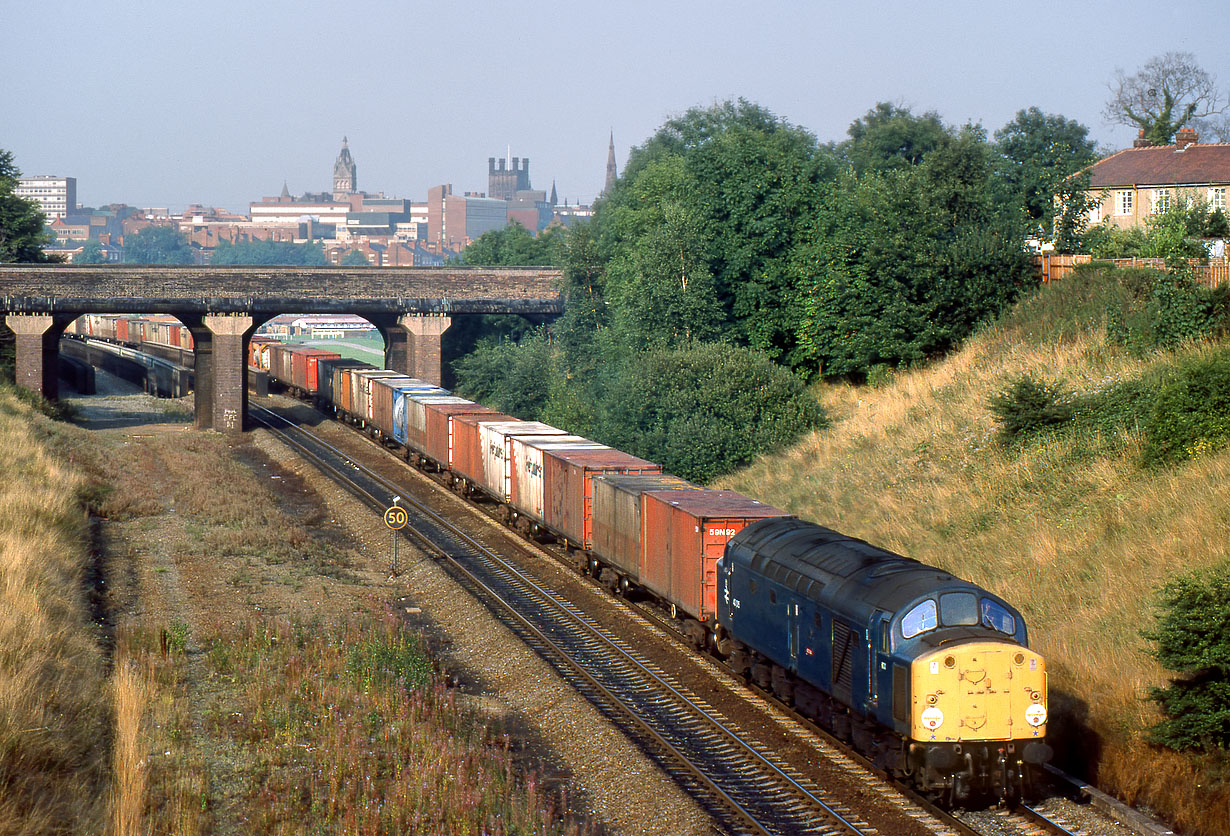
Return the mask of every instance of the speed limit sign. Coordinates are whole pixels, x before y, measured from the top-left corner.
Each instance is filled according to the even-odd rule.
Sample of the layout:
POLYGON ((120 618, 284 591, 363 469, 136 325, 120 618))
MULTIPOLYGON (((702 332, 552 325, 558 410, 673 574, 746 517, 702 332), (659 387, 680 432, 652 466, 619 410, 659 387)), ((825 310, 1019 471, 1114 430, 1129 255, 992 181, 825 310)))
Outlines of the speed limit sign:
POLYGON ((399 506, 393 506, 386 509, 384 513, 384 521, 389 528, 396 531, 406 527, 408 520, 407 510, 399 506))

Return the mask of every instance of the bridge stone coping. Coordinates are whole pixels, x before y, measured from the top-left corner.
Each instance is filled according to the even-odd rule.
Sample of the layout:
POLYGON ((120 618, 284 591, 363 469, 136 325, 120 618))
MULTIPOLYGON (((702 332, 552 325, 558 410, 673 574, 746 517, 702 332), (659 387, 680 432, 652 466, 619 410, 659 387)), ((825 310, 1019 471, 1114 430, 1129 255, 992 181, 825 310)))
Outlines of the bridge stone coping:
POLYGON ((196 345, 196 426, 228 432, 242 432, 247 399, 246 343, 257 326, 282 313, 347 313, 369 318, 386 339, 386 366, 439 384, 441 336, 456 315, 495 313, 543 315, 562 313, 561 270, 544 268, 468 267, 377 268, 367 267, 197 267, 118 265, 0 265, 0 312, 16 335, 18 383, 54 399, 58 393, 56 374, 59 335, 74 318, 83 314, 167 314, 175 316, 192 331, 196 345))

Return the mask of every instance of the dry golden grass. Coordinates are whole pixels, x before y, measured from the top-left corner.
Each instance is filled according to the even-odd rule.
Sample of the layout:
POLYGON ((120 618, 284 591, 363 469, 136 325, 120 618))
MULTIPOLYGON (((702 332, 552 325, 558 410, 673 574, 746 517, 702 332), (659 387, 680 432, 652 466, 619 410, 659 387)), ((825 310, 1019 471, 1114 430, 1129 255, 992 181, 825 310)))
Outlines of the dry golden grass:
MULTIPOLYGON (((1143 729, 1159 719, 1147 697, 1149 687, 1166 684, 1166 673, 1151 659, 1141 631, 1152 626, 1155 590, 1170 576, 1225 559, 1230 541, 1230 452, 1208 456, 1172 470, 1146 472, 1137 465, 1142 440, 1130 431, 1112 439, 1068 434, 1009 451, 997 441, 987 399, 1007 382, 1027 372, 1082 392, 1141 373, 1145 363, 1105 343, 1102 320, 1090 317, 1081 328, 1066 320, 1047 330, 1029 308, 1062 308, 1063 299, 1031 299, 1008 320, 975 336, 960 352, 926 369, 899 374, 885 387, 820 386, 816 390, 835 422, 780 456, 764 459, 720 482, 815 521, 948 570, 994 590, 1021 608, 1031 628, 1031 643, 1047 657, 1054 700, 1051 731, 1068 766, 1099 775, 1105 787, 1167 809, 1177 820, 1206 821, 1211 797, 1208 790, 1168 794, 1144 754, 1159 755, 1141 743, 1143 729)), ((1201 832, 1228 832, 1230 815, 1224 815, 1201 832)), ((1172 755, 1162 760, 1173 768, 1185 759, 1172 755)))
POLYGON ((133 661, 119 660, 113 678, 116 730, 112 758, 112 836, 144 836, 147 774, 147 767, 142 729, 151 687, 148 674, 133 661))
POLYGON ((83 483, 75 471, 62 465, 48 447, 49 421, 21 403, 10 389, 0 388, 0 569, 0 834, 99 833, 105 816, 106 745, 109 716, 101 652, 91 625, 85 598, 85 521, 78 495, 83 483))

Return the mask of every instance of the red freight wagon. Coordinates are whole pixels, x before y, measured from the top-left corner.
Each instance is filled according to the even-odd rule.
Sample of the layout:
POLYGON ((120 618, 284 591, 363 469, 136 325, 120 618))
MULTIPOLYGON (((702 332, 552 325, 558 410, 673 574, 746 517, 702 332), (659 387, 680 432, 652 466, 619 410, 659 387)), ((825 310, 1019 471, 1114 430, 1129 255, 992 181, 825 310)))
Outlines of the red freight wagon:
POLYGON ((612 565, 638 583, 641 564, 642 520, 643 493, 656 490, 704 490, 700 486, 672 474, 659 473, 644 475, 630 475, 608 474, 595 477, 593 481, 593 497, 592 552, 604 562, 612 565))
POLYGON ((324 358, 340 358, 339 354, 326 350, 311 348, 302 348, 292 353, 292 379, 295 387, 307 395, 314 395, 318 389, 317 360, 324 358))
POLYGON ((424 402, 425 426, 422 436, 417 436, 413 427, 408 427, 409 441, 411 447, 420 451, 444 470, 454 466, 455 433, 455 418, 464 415, 478 415, 487 416, 489 420, 507 419, 509 417, 492 409, 473 402, 455 403, 435 402, 424 402))
POLYGON ((129 330, 130 320, 124 319, 118 319, 115 323, 115 328, 114 339, 119 342, 126 343, 129 341, 129 330))
POLYGON ((521 420, 499 412, 453 414, 451 419, 452 447, 452 459, 449 466, 454 473, 463 477, 471 484, 481 486, 483 482, 484 462, 484 452, 481 428, 483 423, 508 422, 516 422, 521 420))
POLYGON ((726 543, 743 528, 759 519, 792 516, 786 512, 733 491, 710 491, 667 490, 645 492, 642 510, 642 558, 639 576, 641 584, 681 611, 703 622, 713 619, 716 609, 716 563, 723 555, 726 543))
POLYGON ((632 474, 658 474, 663 471, 660 465, 612 448, 602 449, 547 449, 543 454, 546 522, 549 527, 561 534, 572 544, 584 549, 591 549, 593 542, 593 510, 594 476, 611 473, 632 474))

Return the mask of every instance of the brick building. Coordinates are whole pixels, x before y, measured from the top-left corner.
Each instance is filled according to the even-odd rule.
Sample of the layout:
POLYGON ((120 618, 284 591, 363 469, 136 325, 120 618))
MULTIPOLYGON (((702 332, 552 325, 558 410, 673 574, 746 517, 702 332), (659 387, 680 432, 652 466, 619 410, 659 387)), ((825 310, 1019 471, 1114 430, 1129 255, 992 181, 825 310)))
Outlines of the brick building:
POLYGON ((1090 177, 1090 185, 1086 194, 1091 202, 1089 222, 1094 225, 1106 224, 1123 229, 1143 225, 1148 217, 1180 204, 1202 202, 1212 209, 1227 210, 1227 191, 1230 187, 1230 143, 1198 144, 1198 134, 1188 127, 1179 131, 1173 145, 1151 146, 1139 138, 1134 147, 1117 152, 1086 169, 1090 177))

